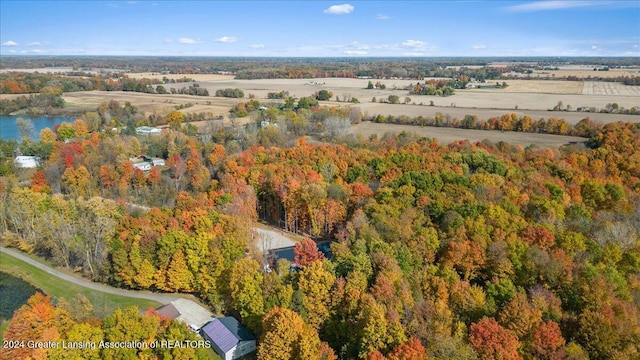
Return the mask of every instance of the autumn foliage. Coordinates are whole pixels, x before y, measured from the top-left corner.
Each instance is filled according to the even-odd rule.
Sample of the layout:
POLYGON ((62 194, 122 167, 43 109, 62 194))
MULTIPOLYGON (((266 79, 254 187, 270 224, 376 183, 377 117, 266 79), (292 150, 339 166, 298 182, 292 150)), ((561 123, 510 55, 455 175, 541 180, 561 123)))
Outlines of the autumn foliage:
MULTIPOLYGON (((323 129, 325 118, 346 115, 342 108, 316 108, 297 111, 273 109, 264 114, 287 125, 231 134, 226 128, 212 129, 202 140, 170 128, 154 138, 92 132, 91 119, 57 128, 42 139, 52 150, 40 169, 0 178, 0 226, 4 244, 43 256, 59 266, 79 271, 95 280, 130 289, 193 294, 217 312, 234 315, 259 337, 257 359, 534 359, 635 358, 640 351, 640 319, 638 301, 640 289, 640 128, 633 123, 598 126, 584 121, 577 130, 591 133, 588 146, 569 145, 556 149, 516 146, 506 143, 458 141, 447 145, 406 133, 361 139, 346 136, 339 143, 315 142, 296 136, 308 128, 323 129), (254 230, 257 221, 294 235, 293 260, 273 259, 260 248, 254 230), (131 159, 142 154, 165 158, 166 164, 144 171, 134 169, 131 159), (316 244, 330 242, 330 254, 325 257, 316 244)), ((80 320, 65 326, 65 312, 41 295, 16 313, 5 335, 46 339, 112 336, 120 324, 140 328, 139 336, 155 336, 152 328, 169 329, 164 322, 127 313, 115 313, 98 326, 80 320), (141 325, 125 320, 130 315, 141 325)), ((534 127, 544 125, 509 115, 488 122, 490 128, 534 127)), ((131 110, 108 103, 98 109, 102 119, 131 110)), ((560 121, 543 123, 557 132, 565 131, 560 121)), ((46 356, 23 351, 15 356, 46 356)), ((159 354, 132 354, 150 359, 159 354)))

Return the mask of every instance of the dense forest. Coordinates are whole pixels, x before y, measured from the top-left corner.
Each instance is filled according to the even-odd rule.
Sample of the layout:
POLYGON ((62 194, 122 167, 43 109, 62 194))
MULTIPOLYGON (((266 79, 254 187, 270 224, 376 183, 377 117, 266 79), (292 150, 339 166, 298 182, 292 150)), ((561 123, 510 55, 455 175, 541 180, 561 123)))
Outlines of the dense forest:
MULTIPOLYGON (((345 128, 363 115, 352 109, 318 107, 257 110, 255 104, 245 105, 255 118, 247 127, 210 126, 202 136, 194 137, 178 111, 154 120, 172 124, 156 138, 99 130, 117 122, 134 125, 146 122, 131 105, 109 102, 72 123, 41 131, 41 140, 0 141, 1 183, 0 229, 3 244, 45 257, 57 265, 82 271, 88 277, 114 286, 157 291, 193 293, 217 312, 236 316, 259 337, 258 358, 343 359, 632 359, 640 355, 640 125, 629 123, 598 124, 589 120, 565 131, 589 137, 588 146, 568 145, 558 149, 525 148, 504 143, 458 141, 447 145, 404 133, 364 139, 346 135, 345 128), (305 237, 295 248, 295 266, 281 259, 268 272, 253 229, 258 220, 305 237), (14 169, 11 162, 16 147, 39 154, 45 162, 36 170, 14 169), (145 172, 133 168, 130 158, 141 154, 165 158, 167 165, 145 172), (316 240, 331 241, 330 260, 317 250, 316 240), (149 205, 148 211, 130 204, 149 205)), ((59 325, 60 314, 50 319, 60 337, 71 339, 82 331, 105 335, 124 313, 116 313, 99 324, 79 319, 59 325)), ((31 310, 46 307, 54 315, 66 310, 44 298, 37 298, 15 315, 6 335, 29 337, 33 328, 18 326, 31 310)), ((507 124, 522 124, 523 119, 503 118, 507 124)), ((156 331, 166 333, 178 325, 165 325, 156 331)), ((159 322, 135 316, 138 323, 159 322)))
MULTIPOLYGON (((534 70, 552 69, 563 65, 580 64, 602 68, 618 68, 639 65, 636 57, 583 57, 577 58, 565 57, 489 57, 481 58, 461 57, 393 58, 277 58, 197 57, 106 57, 88 56, 84 57, 46 56, 31 57, 25 56, 1 56, 0 69, 42 68, 71 67, 76 74, 92 72, 108 73, 145 72, 176 74, 212 74, 216 73, 233 74, 239 79, 257 79, 335 77, 369 77, 377 79, 398 78, 421 80, 426 77, 442 77, 453 78, 460 75, 465 75, 480 81, 500 79, 504 76, 508 77, 511 71, 525 74, 534 70)), ((637 84, 640 77, 615 79, 626 84, 637 84)), ((599 73, 595 73, 590 79, 600 79, 599 73)))

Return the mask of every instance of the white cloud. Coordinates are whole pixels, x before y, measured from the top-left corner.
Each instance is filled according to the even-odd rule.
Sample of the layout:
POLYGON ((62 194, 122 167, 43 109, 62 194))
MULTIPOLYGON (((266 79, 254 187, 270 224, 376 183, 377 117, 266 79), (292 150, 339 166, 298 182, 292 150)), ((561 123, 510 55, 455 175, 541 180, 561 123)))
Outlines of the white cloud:
POLYGON ((369 50, 370 48, 371 47, 365 44, 360 44, 360 43, 356 41, 352 41, 347 47, 348 49, 355 50, 369 50))
POLYGON ((470 48, 477 50, 484 49, 486 49, 486 46, 482 44, 478 45, 474 45, 470 48))
POLYGON ((421 49, 425 48, 425 42, 417 40, 410 40, 412 39, 402 42, 402 45, 408 47, 412 48, 421 49))
POLYGON ((167 38, 163 41, 166 43, 171 43, 174 41, 172 39, 168 38, 167 38))
POLYGON ((333 5, 323 11, 326 14, 337 14, 335 15, 347 14, 351 13, 354 9, 354 6, 353 6, 349 4, 344 4, 340 5, 333 5))
POLYGON ((178 39, 178 42, 182 44, 197 44, 201 42, 190 38, 183 37, 178 39))
POLYGON ((640 45, 636 44, 632 46, 634 48, 638 48, 639 46, 640 45))
POLYGON ((15 54, 16 52, 17 51, 12 49, 8 51, 10 52, 8 53, 12 53, 15 54))
POLYGON ((2 46, 18 46, 18 43, 15 42, 11 40, 9 40, 7 41, 3 43, 2 42, 2 46))
POLYGON ((361 50, 346 50, 342 53, 345 55, 367 55, 368 53, 367 51, 361 50))
MULTIPOLYGON (((39 49, 35 49, 31 50, 21 50, 20 53, 23 54, 39 54, 44 53, 44 51, 39 49)), ((14 52, 15 54, 15 51, 14 52)))
POLYGON ((385 14, 378 14, 377 17, 378 20, 385 20, 390 19, 388 18, 390 17, 385 14))
POLYGON ((421 52, 406 52, 402 54, 405 56, 424 56, 425 54, 421 52))
POLYGON ((254 44, 250 46, 251 48, 256 49, 261 49, 266 47, 262 44, 254 44))
POLYGON ((602 51, 602 48, 599 47, 595 45, 592 45, 591 48, 592 50, 601 51, 602 51))
POLYGON ((28 46, 45 46, 49 44, 50 43, 45 42, 41 42, 35 41, 37 42, 30 42, 25 45, 28 46))
POLYGON ((236 37, 232 37, 224 36, 217 39, 216 38, 216 42, 229 43, 233 43, 237 41, 237 39, 236 37))
POLYGON ((509 6, 504 8, 505 10, 515 12, 529 12, 564 9, 588 7, 607 5, 611 4, 611 1, 600 1, 556 0, 551 0, 549 1, 538 1, 517 5, 509 6))

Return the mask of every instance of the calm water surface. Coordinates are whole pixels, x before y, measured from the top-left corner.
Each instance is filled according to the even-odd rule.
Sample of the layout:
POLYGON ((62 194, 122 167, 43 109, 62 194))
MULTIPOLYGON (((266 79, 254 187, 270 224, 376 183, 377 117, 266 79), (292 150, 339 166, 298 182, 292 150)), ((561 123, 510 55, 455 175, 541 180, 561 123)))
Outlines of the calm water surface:
POLYGON ((34 135, 34 139, 39 139, 39 131, 48 127, 53 130, 54 125, 63 122, 72 122, 76 120, 74 118, 58 117, 32 117, 24 115, 2 115, 0 118, 0 138, 5 139, 10 139, 19 140, 20 136, 18 128, 16 124, 16 118, 30 119, 33 123, 35 128, 34 135))

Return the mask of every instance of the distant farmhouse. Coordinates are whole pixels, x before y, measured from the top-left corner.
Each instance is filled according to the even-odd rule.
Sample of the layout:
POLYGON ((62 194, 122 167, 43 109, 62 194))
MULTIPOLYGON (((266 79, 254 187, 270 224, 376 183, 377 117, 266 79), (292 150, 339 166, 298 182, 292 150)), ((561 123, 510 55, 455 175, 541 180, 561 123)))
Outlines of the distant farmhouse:
POLYGON ((35 168, 41 163, 41 159, 40 157, 32 156, 17 156, 14 160, 14 165, 19 168, 35 168))
POLYGON ((212 347, 219 356, 226 360, 234 360, 239 358, 256 350, 256 338, 233 317, 222 317, 214 320, 204 325, 200 330, 204 339, 210 341, 212 347))
POLYGON ((165 166, 165 160, 160 158, 152 158, 145 155, 140 155, 129 159, 134 169, 138 169, 144 171, 150 171, 152 167, 161 166, 165 166))
POLYGON ((147 126, 144 126, 136 128, 136 133, 142 135, 146 134, 149 135, 156 135, 160 134, 162 130, 157 128, 147 126))

